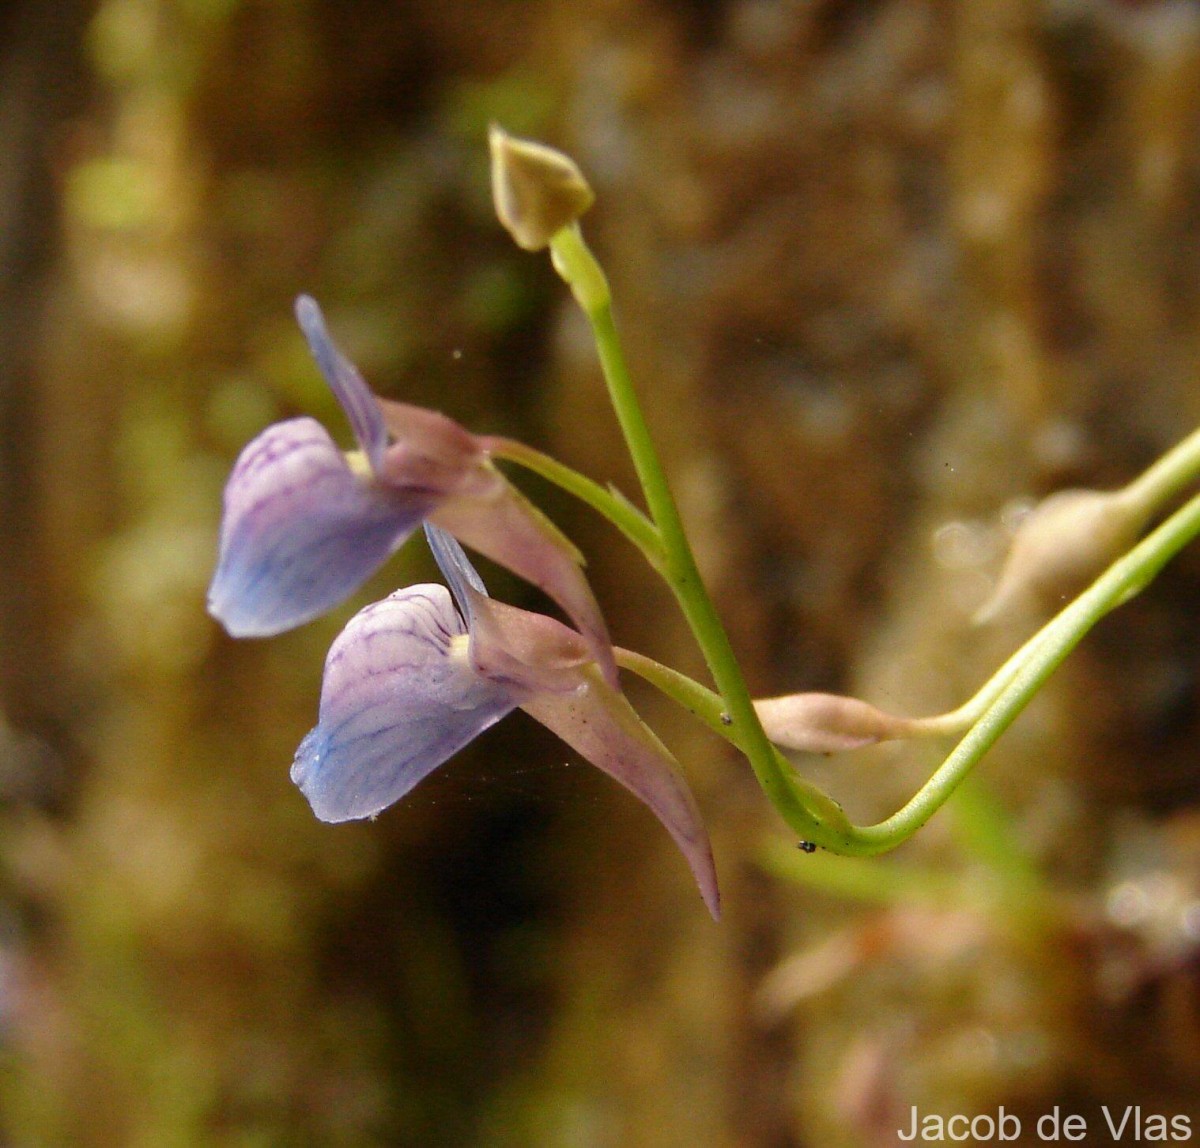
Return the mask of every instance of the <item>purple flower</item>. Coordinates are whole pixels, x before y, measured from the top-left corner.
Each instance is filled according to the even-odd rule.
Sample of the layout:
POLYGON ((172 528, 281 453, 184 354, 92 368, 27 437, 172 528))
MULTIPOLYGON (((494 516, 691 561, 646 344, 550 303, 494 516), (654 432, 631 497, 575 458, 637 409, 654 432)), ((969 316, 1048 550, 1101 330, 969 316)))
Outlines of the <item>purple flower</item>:
POLYGON ((345 456, 321 425, 309 418, 292 419, 269 427, 243 450, 226 485, 218 565, 209 591, 208 608, 233 636, 269 636, 307 622, 332 608, 361 586, 425 519, 437 523, 480 552, 538 586, 564 609, 580 630, 607 681, 615 687, 617 675, 607 628, 583 572, 579 551, 492 465, 489 438, 476 436, 438 412, 377 398, 329 337, 318 305, 303 295, 296 302, 296 315, 321 371, 346 413, 362 454, 345 456))
POLYGON ((396 801, 472 739, 519 706, 647 803, 679 845, 714 918, 720 910, 711 846, 692 795, 672 756, 600 671, 589 643, 577 632, 555 619, 491 600, 459 545, 447 533, 426 525, 431 546, 450 587, 417 584, 359 611, 336 640, 327 657, 317 726, 302 740, 290 774, 322 821, 335 822, 373 816, 396 801))

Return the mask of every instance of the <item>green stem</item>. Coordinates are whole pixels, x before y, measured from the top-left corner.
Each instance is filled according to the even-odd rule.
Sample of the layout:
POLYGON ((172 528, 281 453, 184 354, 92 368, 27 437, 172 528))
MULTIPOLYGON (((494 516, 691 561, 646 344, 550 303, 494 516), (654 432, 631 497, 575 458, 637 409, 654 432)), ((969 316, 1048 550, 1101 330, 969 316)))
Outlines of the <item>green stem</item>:
MULTIPOLYGON (((614 650, 618 665, 639 675, 749 757, 746 726, 735 723, 721 696, 693 679, 642 654, 619 647, 614 650)), ((825 793, 795 773, 794 768, 778 747, 767 741, 774 769, 788 778, 792 802, 802 805, 806 812, 818 825, 819 839, 808 826, 797 830, 804 839, 834 849, 841 845, 852 828, 840 806, 825 793)), ((789 827, 797 828, 789 819, 789 827)))
POLYGON ((832 800, 815 800, 816 791, 802 782, 763 733, 735 654, 701 578, 627 368, 612 313, 611 296, 604 273, 584 241, 576 224, 558 231, 550 246, 554 265, 569 286, 590 322, 612 403, 645 496, 650 515, 661 536, 666 558, 661 571, 674 593, 700 647, 722 697, 732 728, 766 795, 793 830, 803 838, 834 849, 851 827, 832 800))
MULTIPOLYGON (((1145 587, 1174 555, 1200 532, 1200 498, 1196 496, 1106 571, 1094 584, 1022 647, 971 701, 952 714, 913 723, 915 733, 924 736, 950 731, 969 709, 973 725, 921 790, 899 811, 876 825, 863 827, 846 824, 834 802, 796 776, 793 788, 800 790, 807 806, 824 814, 819 834, 806 837, 833 852, 864 857, 885 852, 908 840, 948 800, 976 764, 1025 707, 1056 668, 1101 618, 1145 587)), ((745 753, 750 751, 744 728, 729 721, 724 699, 683 674, 633 651, 617 650, 617 663, 643 677, 745 753)), ((782 754, 767 742, 779 772, 792 768, 782 754)))
POLYGON ((1054 671, 1094 625, 1110 611, 1143 589, 1178 551, 1200 533, 1200 496, 1194 497, 1113 565, 1023 648, 1024 661, 991 704, 920 791, 908 803, 889 818, 871 827, 853 827, 848 837, 846 852, 864 856, 887 851, 911 837, 945 802, 969 771, 1011 724, 1054 671))
POLYGON ((551 457, 518 441, 494 436, 487 439, 488 450, 495 457, 513 462, 539 475, 587 504, 611 522, 637 546, 656 569, 662 569, 665 558, 662 541, 653 523, 635 506, 615 490, 607 488, 551 457))
POLYGON ((1119 493, 1119 497, 1126 502, 1135 513, 1141 513, 1147 519, 1164 504, 1200 475, 1200 428, 1165 454, 1119 493))
MULTIPOLYGON (((1103 616, 1142 589, 1172 556, 1200 532, 1200 496, 1192 500, 1134 547, 1006 662, 973 699, 952 713, 914 722, 913 732, 933 737, 971 727, 921 790, 890 818, 869 827, 852 826, 836 803, 801 780, 762 729, 733 650, 701 578, 627 368, 613 318, 608 282, 575 224, 560 231, 550 244, 554 265, 568 284, 591 324, 610 397, 646 497, 653 529, 662 546, 656 565, 672 589, 699 643, 721 696, 641 656, 622 651, 622 664, 645 676, 745 753, 763 790, 791 828, 804 839, 841 854, 868 856, 890 850, 912 836, 945 802, 1076 645, 1103 616)), ((1133 514, 1147 517, 1200 473, 1200 434, 1197 430, 1119 494, 1133 514)), ((574 484, 587 500, 620 525, 607 491, 602 499, 583 480, 574 484)), ((643 542, 649 541, 644 526, 633 526, 643 542)))
POLYGON ((1056 616, 1009 657, 972 698, 954 710, 931 717, 913 719, 912 731, 915 736, 945 736, 963 733, 983 716, 1001 695, 1038 645, 1052 635, 1060 616, 1056 616))
POLYGON ((714 732, 738 748, 742 748, 740 730, 735 729, 722 697, 710 689, 684 674, 642 654, 616 646, 615 651, 617 665, 637 674, 705 724, 714 732))
MULTIPOLYGON (((897 813, 872 827, 842 826, 839 834, 812 839, 834 852, 865 857, 887 851, 906 841, 950 798, 976 764, 1025 707, 1056 668, 1099 620, 1145 587, 1174 555, 1200 532, 1200 499, 1197 495, 1112 566, 1093 585, 1020 648, 972 700, 952 713, 913 721, 913 733, 922 737, 957 731, 967 721, 972 727, 921 790, 897 813)), ((638 674, 699 718, 715 732, 745 751, 741 730, 726 722, 723 698, 686 676, 633 651, 617 650, 618 664, 638 674)), ((789 768, 786 759, 772 746, 778 767, 789 768)), ((826 798, 815 790, 808 799, 820 806, 826 798)))
MULTIPOLYGON (((1131 516, 1143 522, 1148 520, 1187 485, 1200 476, 1200 430, 1196 430, 1115 495, 1125 503, 1131 516)), ((977 721, 1005 690, 1018 670, 1025 664, 1034 648, 1044 641, 1052 641, 1062 621, 1059 614, 1017 650, 974 696, 955 710, 933 717, 914 720, 914 735, 938 736, 963 732, 977 721)))

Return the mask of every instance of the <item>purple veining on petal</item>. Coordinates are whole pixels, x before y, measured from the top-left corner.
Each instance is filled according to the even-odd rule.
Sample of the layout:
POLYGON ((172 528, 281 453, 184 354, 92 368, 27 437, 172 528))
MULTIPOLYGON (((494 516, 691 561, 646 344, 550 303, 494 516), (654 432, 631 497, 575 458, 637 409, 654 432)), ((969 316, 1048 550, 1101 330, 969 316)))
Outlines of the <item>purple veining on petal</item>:
POLYGON ((344 456, 320 424, 306 417, 271 425, 244 449, 226 486, 218 565, 208 595, 209 610, 234 637, 270 636, 306 622, 332 608, 361 585, 406 538, 429 510, 428 498, 381 492, 352 473, 344 456))
POLYGON ((438 564, 468 625, 470 661, 476 672, 487 679, 526 691, 558 694, 575 692, 581 688, 580 668, 595 659, 583 636, 554 618, 514 607, 490 598, 479 575, 456 540, 445 531, 426 522, 425 533, 438 564))
POLYGON ((386 487, 430 497, 430 513, 467 543, 534 584, 556 600, 592 645, 595 657, 611 686, 619 682, 608 629, 583 572, 581 555, 551 522, 492 466, 484 441, 445 415, 406 404, 378 400, 330 338, 318 305, 311 297, 302 295, 296 302, 296 314, 318 364, 342 404, 379 482, 386 487))
POLYGON ((334 822, 373 816, 408 793, 415 785, 475 737, 515 708, 522 695, 476 676, 454 640, 467 632, 446 589, 439 585, 421 585, 402 590, 356 614, 333 645, 327 657, 318 723, 299 746, 290 774, 321 820, 334 822))
POLYGON ((672 835, 687 860, 711 914, 719 918, 719 892, 709 840, 695 802, 672 756, 619 692, 605 682, 580 635, 557 620, 492 601, 459 544, 442 530, 426 525, 431 548, 454 593, 439 585, 414 586, 360 611, 335 641, 326 662, 318 725, 302 740, 290 773, 320 819, 333 822, 373 816, 402 797, 453 753, 519 705, 646 803, 672 835))
POLYGON ((387 429, 377 400, 356 368, 337 347, 330 336, 319 306, 310 296, 300 295, 295 302, 295 314, 318 366, 348 417, 354 434, 361 448, 366 453, 374 471, 380 471, 387 442, 387 429))
POLYGON ((601 611, 582 568, 580 554, 570 542, 519 490, 505 482, 489 499, 450 498, 431 510, 431 520, 476 550, 538 587, 561 606, 587 641, 606 680, 616 688, 619 682, 611 640, 601 611))
POLYGON ((710 843, 695 801, 672 755, 635 712, 625 697, 597 674, 587 673, 588 647, 578 634, 551 618, 514 608, 488 598, 483 582, 456 540, 446 531, 427 523, 424 531, 438 565, 448 582, 461 612, 468 620, 472 666, 491 681, 515 684, 528 694, 520 706, 597 766, 624 785, 649 806, 675 839, 693 871, 703 898, 714 918, 719 918, 719 894, 710 843))

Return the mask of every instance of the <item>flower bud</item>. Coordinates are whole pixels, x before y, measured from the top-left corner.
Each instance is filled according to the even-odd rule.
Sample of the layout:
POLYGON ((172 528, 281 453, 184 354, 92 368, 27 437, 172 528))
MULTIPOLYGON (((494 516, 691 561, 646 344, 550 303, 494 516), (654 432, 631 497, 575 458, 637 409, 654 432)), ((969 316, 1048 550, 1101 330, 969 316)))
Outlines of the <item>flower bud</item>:
POLYGON ((976 623, 991 621, 1022 599, 1055 605, 1078 592, 1131 546, 1145 524, 1145 512, 1119 492, 1104 492, 1076 489, 1058 492, 1041 501, 1019 524, 993 594, 975 616, 976 623))
POLYGON ((824 693, 801 693, 754 701, 755 710, 769 739, 783 748, 807 752, 825 753, 847 751, 883 741, 907 736, 911 732, 912 720, 890 715, 859 699, 824 693))
POLYGON ((563 153, 539 143, 513 137, 494 123, 489 130, 493 199, 498 218, 521 248, 532 252, 546 248, 555 234, 581 217, 594 202, 594 194, 575 162, 563 153))

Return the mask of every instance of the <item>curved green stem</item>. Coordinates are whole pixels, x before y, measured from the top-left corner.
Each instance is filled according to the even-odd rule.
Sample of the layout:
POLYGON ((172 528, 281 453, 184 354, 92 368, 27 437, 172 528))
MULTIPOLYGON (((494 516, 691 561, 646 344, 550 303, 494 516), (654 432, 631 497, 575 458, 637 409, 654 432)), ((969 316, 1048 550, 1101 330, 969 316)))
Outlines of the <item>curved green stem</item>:
POLYGON ((613 317, 610 293, 605 275, 586 244, 576 224, 557 232, 550 246, 554 264, 585 313, 592 328, 610 398, 644 492, 650 516, 661 536, 665 557, 661 571, 691 627, 723 699, 729 722, 766 795, 794 831, 803 838, 833 848, 851 828, 837 805, 802 782, 768 740, 757 717, 737 659, 699 573, 672 494, 654 446, 626 364, 613 317))
MULTIPOLYGON (((618 665, 637 674, 696 717, 716 733, 749 757, 744 725, 738 727, 725 707, 725 700, 718 694, 693 679, 642 654, 619 647, 614 650, 618 665)), ((829 841, 842 841, 851 828, 840 806, 825 793, 796 774, 792 765, 779 749, 768 741, 774 768, 789 777, 791 789, 797 802, 803 801, 808 812, 824 829, 822 837, 806 836, 805 840, 825 845, 829 841)))
MULTIPOLYGON (((840 832, 812 839, 834 852, 863 856, 886 852, 907 840, 949 799, 973 767, 1008 728, 1057 667, 1100 619, 1143 589, 1180 550, 1200 533, 1200 494, 1189 501, 1113 565, 1084 592, 1021 647, 970 701, 952 713, 913 721, 913 733, 928 737, 955 731, 970 723, 968 732, 916 795, 892 816, 872 826, 840 825, 840 832)), ((727 723, 722 698, 693 680, 642 655, 620 649, 617 663, 637 673, 697 716, 713 730, 745 751, 742 733, 727 723)), ((772 746, 778 764, 787 767, 786 759, 772 746)))
MULTIPOLYGON (((1197 430, 1175 446, 1116 494, 1134 517, 1143 522, 1147 521, 1188 484, 1200 477, 1200 430, 1197 430)), ((955 710, 934 717, 914 719, 914 734, 938 736, 963 732, 977 721, 1003 692, 1021 666, 1025 664, 1035 646, 1046 640, 1051 640, 1061 623, 1059 614, 1019 648, 973 697, 955 710)))
POLYGON ((930 717, 913 719, 911 729, 912 735, 929 737, 950 736, 963 733, 979 720, 1001 695, 1038 645, 1052 634, 1060 616, 1056 616, 1029 639, 1013 654, 1004 663, 970 699, 952 711, 930 717))
MULTIPOLYGON (((605 275, 574 224, 557 233, 551 244, 552 260, 590 321, 611 400, 646 497, 651 522, 634 525, 627 504, 583 479, 568 478, 577 493, 624 529, 648 554, 649 526, 661 548, 650 557, 673 591, 695 635, 718 688, 719 696, 684 676, 628 651, 620 652, 621 664, 647 678, 745 753, 767 797, 797 834, 836 853, 863 856, 884 852, 906 841, 939 809, 1070 652, 1098 620, 1144 587, 1174 554, 1200 532, 1200 495, 1185 505, 1114 564, 1081 595, 1015 653, 972 699, 951 713, 912 722, 912 735, 941 736, 968 730, 959 743, 916 795, 892 816, 873 826, 852 826, 836 802, 803 781, 763 731, 727 635, 703 584, 626 366, 612 314, 610 293, 605 275)), ((1147 518, 1200 473, 1200 430, 1182 442, 1118 495, 1133 513, 1147 518)))
POLYGON ((1018 653, 1023 659, 1001 691, 921 790, 895 814, 873 826, 852 828, 848 838, 848 853, 866 855, 887 851, 911 837, 946 801, 964 777, 1022 711, 1052 673, 1094 625, 1110 611, 1143 589, 1178 551, 1200 532, 1200 496, 1194 497, 1106 571, 1018 653))
POLYGON ((635 506, 620 493, 599 483, 543 453, 518 441, 492 435, 486 442, 493 457, 513 462, 539 475, 587 504, 611 522, 637 546, 656 569, 662 570, 665 558, 661 537, 653 523, 635 506))
POLYGON ((720 695, 686 675, 642 654, 617 646, 614 651, 618 666, 634 672, 705 724, 713 731, 740 749, 741 745, 740 731, 735 729, 720 695))
POLYGON ((1119 495, 1134 512, 1142 514, 1147 519, 1186 486, 1200 476, 1200 430, 1197 430, 1176 445, 1124 488, 1119 495))

